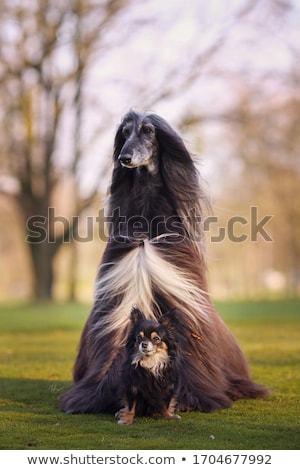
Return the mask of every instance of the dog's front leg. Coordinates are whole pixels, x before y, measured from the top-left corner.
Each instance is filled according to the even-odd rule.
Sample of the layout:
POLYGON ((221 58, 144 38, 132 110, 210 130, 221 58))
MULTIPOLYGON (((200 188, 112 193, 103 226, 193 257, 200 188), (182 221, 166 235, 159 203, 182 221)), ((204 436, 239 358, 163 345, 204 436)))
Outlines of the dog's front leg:
POLYGON ((179 415, 175 414, 176 400, 175 398, 172 398, 170 401, 169 405, 164 407, 162 410, 162 416, 167 419, 181 419, 181 417, 179 415))

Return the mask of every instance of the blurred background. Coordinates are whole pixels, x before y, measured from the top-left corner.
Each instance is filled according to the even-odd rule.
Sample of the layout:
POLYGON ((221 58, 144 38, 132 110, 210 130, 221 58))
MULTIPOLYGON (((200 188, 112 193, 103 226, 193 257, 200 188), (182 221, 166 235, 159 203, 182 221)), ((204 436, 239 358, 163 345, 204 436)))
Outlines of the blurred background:
POLYGON ((206 232, 210 290, 215 298, 295 297, 300 295, 300 2, 296 0, 164 0, 0 0, 0 299, 40 300, 47 299, 91 301, 95 276, 105 243, 102 208, 112 168, 111 157, 114 135, 121 118, 130 109, 160 113, 181 134, 192 153, 199 158, 199 168, 211 200, 212 210, 206 232))

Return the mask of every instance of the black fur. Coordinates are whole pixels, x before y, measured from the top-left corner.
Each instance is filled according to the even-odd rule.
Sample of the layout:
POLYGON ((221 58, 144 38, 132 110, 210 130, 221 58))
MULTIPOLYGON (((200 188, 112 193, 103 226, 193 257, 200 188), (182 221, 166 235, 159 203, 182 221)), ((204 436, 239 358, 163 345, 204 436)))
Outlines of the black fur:
POLYGON ((62 408, 68 412, 116 412, 122 405, 120 376, 125 353, 126 338, 130 328, 130 312, 134 305, 141 309, 148 320, 158 320, 163 313, 175 308, 180 310, 181 319, 178 328, 186 343, 180 362, 177 409, 209 411, 230 406, 236 398, 257 398, 267 396, 269 391, 251 379, 246 359, 234 338, 214 309, 207 291, 206 271, 201 222, 206 202, 199 176, 191 157, 182 140, 166 121, 154 114, 140 114, 130 111, 121 122, 115 137, 113 161, 114 167, 110 189, 108 210, 110 235, 97 278, 94 306, 82 334, 74 371, 74 386, 61 397, 62 408))
MULTIPOLYGON (((180 418, 173 413, 176 402, 176 394, 179 381, 180 339, 176 333, 175 325, 176 319, 176 311, 174 310, 160 317, 158 321, 146 320, 143 315, 138 309, 134 309, 132 316, 132 327, 129 334, 126 346, 126 357, 122 371, 121 382, 121 394, 126 407, 117 414, 120 419, 118 424, 131 424, 135 415, 154 415, 158 414, 168 418, 180 418), (167 362, 162 364, 161 368, 154 370, 143 365, 143 357, 139 351, 139 344, 137 339, 142 331, 148 340, 154 332, 158 333, 160 340, 167 348, 165 352, 168 358, 167 362), (136 360, 137 356, 140 360, 136 360)), ((154 355, 161 353, 159 348, 154 355)), ((161 361, 154 361, 159 364, 161 361)))

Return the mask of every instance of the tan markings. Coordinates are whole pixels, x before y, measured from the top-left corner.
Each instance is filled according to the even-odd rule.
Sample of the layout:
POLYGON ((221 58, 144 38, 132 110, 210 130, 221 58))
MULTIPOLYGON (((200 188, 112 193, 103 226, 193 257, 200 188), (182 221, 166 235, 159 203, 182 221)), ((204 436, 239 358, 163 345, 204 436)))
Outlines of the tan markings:
POLYGON ((116 416, 118 419, 118 424, 128 424, 126 425, 132 424, 134 419, 135 413, 136 404, 135 401, 131 410, 129 410, 129 408, 127 406, 122 409, 120 409, 116 416))
POLYGON ((160 338, 157 332, 152 332, 151 335, 151 339, 152 341, 155 337, 159 337, 160 338))
POLYGON ((162 414, 164 418, 169 419, 181 419, 181 417, 179 415, 175 414, 174 413, 176 405, 176 401, 174 397, 173 397, 170 402, 169 407, 162 410, 162 414))
POLYGON ((166 344, 167 343, 161 342, 160 346, 159 344, 159 349, 166 351, 168 351, 168 348, 166 344))

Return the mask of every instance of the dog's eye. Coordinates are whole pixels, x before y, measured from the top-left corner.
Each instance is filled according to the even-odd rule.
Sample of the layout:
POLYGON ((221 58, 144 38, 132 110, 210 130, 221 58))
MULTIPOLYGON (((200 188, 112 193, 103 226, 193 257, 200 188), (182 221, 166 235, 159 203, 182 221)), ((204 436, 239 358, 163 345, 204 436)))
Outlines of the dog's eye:
POLYGON ((159 336, 155 336, 153 339, 153 341, 157 343, 160 342, 160 337, 159 336))
POLYGON ((127 127, 123 128, 122 132, 124 137, 127 139, 129 137, 130 133, 130 132, 129 128, 125 128, 127 127))
POLYGON ((143 125, 142 129, 145 134, 150 134, 154 132, 153 128, 151 127, 153 126, 147 125, 143 125))
POLYGON ((137 337, 137 341, 139 344, 142 340, 142 337, 143 336, 139 335, 137 337))

